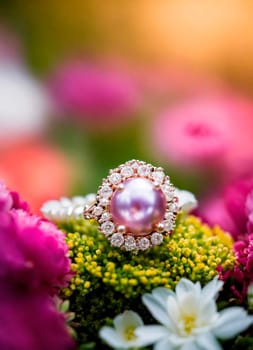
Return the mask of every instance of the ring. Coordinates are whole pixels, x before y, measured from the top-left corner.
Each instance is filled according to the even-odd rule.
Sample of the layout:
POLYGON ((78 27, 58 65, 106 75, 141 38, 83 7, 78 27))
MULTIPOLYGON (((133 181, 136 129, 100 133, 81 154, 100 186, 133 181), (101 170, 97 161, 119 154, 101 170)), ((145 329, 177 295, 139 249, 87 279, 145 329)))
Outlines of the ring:
POLYGON ((175 188, 171 182, 169 177, 165 175, 163 168, 159 167, 155 167, 142 161, 135 160, 131 160, 110 171, 108 177, 103 180, 97 194, 95 203, 90 206, 85 208, 83 216, 87 219, 95 219, 99 224, 99 229, 109 241, 111 246, 120 248, 129 251, 133 251, 146 250, 151 247, 162 243, 165 235, 169 235, 174 229, 176 217, 179 209, 178 204, 178 198, 175 193, 175 188))

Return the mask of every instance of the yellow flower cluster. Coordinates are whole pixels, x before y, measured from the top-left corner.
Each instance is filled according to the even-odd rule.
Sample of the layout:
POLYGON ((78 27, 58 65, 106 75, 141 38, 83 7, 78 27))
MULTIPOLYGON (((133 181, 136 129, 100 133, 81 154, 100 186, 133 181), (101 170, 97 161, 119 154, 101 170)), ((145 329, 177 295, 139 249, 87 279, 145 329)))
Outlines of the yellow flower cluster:
POLYGON ((173 234, 165 238, 163 244, 152 248, 147 251, 136 254, 122 251, 117 248, 112 248, 107 240, 98 230, 95 222, 82 220, 61 226, 67 232, 67 241, 70 251, 70 257, 72 261, 72 269, 75 273, 68 288, 63 291, 66 298, 76 294, 83 297, 88 293, 94 291, 103 286, 115 293, 119 293, 126 298, 134 298, 159 286, 163 286, 174 289, 178 281, 183 277, 187 278, 193 281, 199 281, 204 285, 217 274, 217 266, 221 265, 224 271, 233 266, 234 258, 232 247, 232 238, 218 227, 212 229, 193 216, 178 215, 176 226, 173 234))

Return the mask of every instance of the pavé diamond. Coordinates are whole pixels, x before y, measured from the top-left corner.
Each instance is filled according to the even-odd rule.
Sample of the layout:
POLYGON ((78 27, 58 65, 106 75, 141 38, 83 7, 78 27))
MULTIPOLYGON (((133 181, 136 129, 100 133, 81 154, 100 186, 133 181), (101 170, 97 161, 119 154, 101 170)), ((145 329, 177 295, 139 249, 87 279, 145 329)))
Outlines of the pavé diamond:
POLYGON ((111 187, 107 185, 105 185, 100 189, 99 194, 100 196, 107 199, 110 198, 113 192, 111 187))
POLYGON ((124 238, 122 234, 118 233, 114 233, 111 238, 111 245, 116 247, 120 247, 124 242, 124 238))
POLYGON ((164 226, 164 230, 168 232, 172 230, 173 226, 173 222, 169 220, 165 220, 162 222, 164 226))
POLYGON ((138 169, 138 173, 140 176, 144 176, 145 177, 149 175, 150 173, 150 167, 146 165, 142 165, 141 166, 140 165, 138 169))
POLYGON ((115 227, 113 223, 111 221, 107 221, 105 222, 101 225, 101 229, 104 234, 107 235, 108 235, 114 232, 115 227))
POLYGON ((170 212, 166 212, 165 217, 166 220, 173 220, 174 218, 174 214, 170 212))
POLYGON ((132 168, 129 166, 124 166, 121 170, 121 175, 124 177, 130 177, 132 176, 134 172, 132 168))
POLYGON ((140 239, 138 243, 138 246, 140 250, 145 250, 149 248, 150 246, 150 242, 148 238, 144 237, 140 239))
POLYGON ((151 240, 152 244, 156 245, 160 245, 163 241, 163 235, 161 233, 155 232, 151 235, 151 240))
POLYGON ((178 206, 176 202, 172 203, 171 203, 169 208, 171 208, 169 209, 173 212, 177 212, 178 208, 178 206))
POLYGON ((100 216, 102 214, 103 210, 104 209, 100 206, 98 206, 93 209, 93 214, 97 216, 100 216))
POLYGON ((174 195, 174 191, 173 186, 172 188, 170 184, 164 184, 162 187, 162 189, 164 192, 167 200, 169 201, 173 199, 174 195))
POLYGON ((131 166, 133 169, 138 169, 139 166, 137 162, 136 161, 132 163, 131 166))
POLYGON ((101 206, 106 207, 109 203, 108 199, 104 198, 101 198, 99 203, 101 206))
POLYGON ((101 221, 106 221, 110 220, 111 216, 110 213, 106 212, 104 212, 101 217, 101 221))
POLYGON ((164 173, 161 171, 155 171, 152 173, 152 177, 154 181, 160 184, 163 182, 165 174, 164 176, 164 173))
POLYGON ((116 185, 120 183, 121 181, 121 176, 120 174, 115 172, 116 173, 112 173, 109 177, 109 180, 111 184, 116 185))
POLYGON ((124 245, 126 250, 129 251, 136 249, 136 243, 134 237, 130 236, 127 236, 125 239, 125 243, 124 245))

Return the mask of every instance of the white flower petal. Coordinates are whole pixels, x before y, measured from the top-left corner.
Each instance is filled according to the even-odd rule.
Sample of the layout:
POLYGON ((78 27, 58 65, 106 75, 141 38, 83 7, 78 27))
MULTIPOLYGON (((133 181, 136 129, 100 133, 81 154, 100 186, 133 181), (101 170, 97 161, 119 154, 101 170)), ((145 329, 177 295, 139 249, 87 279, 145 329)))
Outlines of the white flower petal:
POLYGON ((57 223, 60 222, 66 222, 73 219, 77 220, 83 218, 83 213, 84 207, 94 204, 95 194, 90 193, 84 197, 76 196, 72 198, 62 197, 58 200, 50 200, 44 203, 41 209, 41 211, 46 218, 57 223))
POLYGON ((140 326, 143 326, 143 322, 140 316, 136 313, 130 310, 128 310, 124 312, 124 313, 117 316, 115 318, 113 322, 116 330, 119 334, 124 335, 126 329, 130 327, 136 328, 140 326))
POLYGON ((181 346, 180 349, 181 350, 204 350, 199 346, 198 345, 198 344, 193 341, 192 342, 188 342, 181 346))
POLYGON ((181 304, 178 303, 175 297, 171 296, 168 298, 167 305, 167 312, 170 322, 171 323, 166 326, 171 330, 169 331, 176 333, 178 332, 180 327, 181 327, 182 322, 180 319, 180 308, 181 304))
POLYGON ((187 293, 199 293, 201 290, 200 284, 198 282, 194 284, 193 282, 187 279, 183 278, 179 281, 179 282, 176 287, 176 294, 179 299, 187 293))
MULTIPOLYGON (((246 311, 242 308, 236 307, 226 309, 218 313, 215 301, 217 294, 224 284, 216 278, 201 290, 200 282, 194 283, 186 279, 181 279, 176 288, 176 293, 170 292, 160 288, 156 289, 152 294, 146 294, 142 297, 144 303, 155 318, 166 327, 166 336, 161 334, 162 338, 160 341, 158 335, 151 334, 149 339, 158 340, 153 348, 156 350, 222 350, 221 346, 215 338, 228 339, 233 337, 253 324, 253 316, 248 316, 246 311)), ((147 328, 144 332, 148 332, 147 328)))
POLYGON ((181 298, 178 303, 179 307, 177 308, 180 310, 180 314, 183 315, 192 315, 194 316, 198 314, 199 305, 200 303, 200 299, 193 293, 188 293, 186 294, 181 296, 181 298))
POLYGON ((201 349, 206 350, 222 350, 222 346, 220 344, 212 334, 208 332, 203 334, 198 337, 197 336, 196 343, 200 345, 201 349))
POLYGON ((175 296, 175 293, 169 289, 167 288, 161 287, 157 287, 159 288, 155 288, 152 292, 152 296, 163 306, 167 303, 167 300, 169 296, 175 296))
POLYGON ((218 319, 218 315, 216 303, 215 304, 214 300, 210 300, 207 304, 203 299, 204 304, 200 305, 199 310, 198 323, 197 321, 198 326, 208 325, 209 324, 210 325, 218 319))
POLYGON ((107 326, 100 328, 99 334, 100 338, 104 340, 107 344, 116 349, 119 348, 127 348, 128 346, 122 340, 114 329, 110 327, 105 327, 107 326))
POLYGON ((162 306, 159 301, 150 294, 144 294, 142 298, 142 300, 144 304, 148 309, 154 318, 162 324, 166 326, 166 327, 170 327, 171 326, 171 322, 167 312, 166 307, 168 305, 164 305, 162 306))
POLYGON ((160 340, 164 338, 168 338, 169 334, 167 328, 162 326, 156 325, 150 325, 146 326, 140 327, 135 330, 135 333, 138 339, 137 343, 139 347, 141 347, 153 344, 160 340))
POLYGON ((208 301, 215 298, 216 300, 217 295, 222 288, 224 283, 222 281, 218 280, 218 276, 216 276, 213 280, 208 283, 202 290, 201 296, 204 300, 208 301))
POLYGON ((43 86, 38 83, 23 66, 13 63, 9 63, 1 61, 0 66, 0 138, 2 142, 16 140, 19 138, 29 137, 41 134, 47 123, 49 114, 52 106, 47 93, 43 86))
POLYGON ((246 311, 243 308, 239 307, 231 307, 229 308, 224 310, 220 312, 220 316, 217 322, 213 331, 216 336, 221 339, 229 339, 233 337, 241 332, 245 330, 252 324, 253 324, 253 316, 248 316, 246 311))
POLYGON ((179 201, 178 204, 180 209, 185 212, 189 212, 194 209, 198 206, 198 202, 195 196, 190 192, 189 191, 176 189, 175 192, 176 198, 177 196, 179 201))
POLYGON ((194 340, 194 337, 191 336, 187 337, 182 337, 180 336, 176 333, 172 334, 170 334, 169 339, 170 343, 177 347, 178 348, 186 343, 188 343, 194 340))
POLYGON ((170 343, 169 339, 162 339, 162 340, 155 344, 154 346, 154 350, 178 350, 178 347, 173 345, 173 344, 170 343))

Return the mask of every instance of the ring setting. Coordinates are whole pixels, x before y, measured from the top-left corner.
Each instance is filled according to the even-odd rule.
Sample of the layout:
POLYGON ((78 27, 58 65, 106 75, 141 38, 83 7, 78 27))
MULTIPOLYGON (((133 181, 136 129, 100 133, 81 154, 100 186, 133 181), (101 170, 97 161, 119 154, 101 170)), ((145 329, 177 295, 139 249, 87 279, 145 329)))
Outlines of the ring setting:
POLYGON ((95 203, 84 210, 84 217, 87 219, 95 219, 99 224, 99 229, 106 237, 110 242, 111 246, 119 248, 128 251, 144 251, 154 246, 162 243, 165 235, 169 235, 173 231, 178 210, 178 199, 175 194, 175 189, 168 176, 166 176, 163 169, 159 167, 155 167, 142 161, 135 160, 131 160, 109 171, 109 175, 102 182, 97 194, 95 203))

